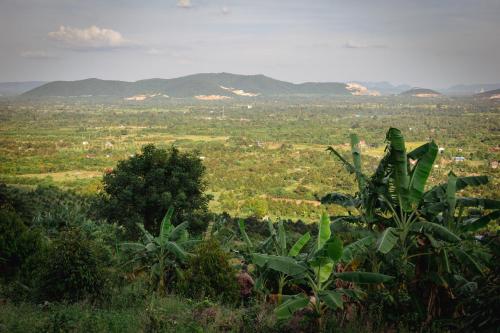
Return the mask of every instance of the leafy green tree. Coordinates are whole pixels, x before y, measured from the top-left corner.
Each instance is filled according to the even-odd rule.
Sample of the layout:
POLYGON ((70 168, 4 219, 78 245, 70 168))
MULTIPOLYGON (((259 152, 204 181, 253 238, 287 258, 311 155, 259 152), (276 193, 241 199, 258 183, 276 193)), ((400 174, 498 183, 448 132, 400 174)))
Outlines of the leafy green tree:
POLYGON ((176 225, 185 221, 189 222, 190 230, 197 232, 203 231, 206 227, 208 212, 207 207, 210 197, 204 194, 205 186, 203 179, 205 169, 197 153, 181 152, 174 146, 167 150, 157 148, 153 145, 147 145, 142 148, 142 153, 120 162, 115 169, 105 175, 103 179, 104 184, 103 213, 111 221, 115 221, 125 226, 132 237, 137 233, 136 223, 143 224, 148 232, 159 233, 161 220, 170 205, 175 209, 175 214, 172 218, 172 223, 176 225))

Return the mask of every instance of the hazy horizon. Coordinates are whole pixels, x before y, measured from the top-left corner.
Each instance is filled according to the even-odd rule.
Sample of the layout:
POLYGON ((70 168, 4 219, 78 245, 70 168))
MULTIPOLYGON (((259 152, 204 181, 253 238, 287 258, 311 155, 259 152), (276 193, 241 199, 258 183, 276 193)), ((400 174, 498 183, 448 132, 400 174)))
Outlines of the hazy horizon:
POLYGON ((81 2, 74 0, 4 0, 0 5, 0 29, 4 32, 0 37, 0 82, 75 80, 95 77, 99 79, 133 81, 151 78, 172 78, 199 73, 215 73, 224 72, 249 75, 261 74, 280 80, 292 82, 389 82, 394 85, 406 84, 420 87, 441 88, 462 84, 486 84, 500 82, 500 43, 497 35, 500 30, 500 1, 485 0, 471 1, 463 0, 421 1, 417 3, 407 0, 355 1, 285 1, 265 2, 187 0, 153 1, 143 4, 128 0, 117 0, 104 3, 96 0, 81 2))

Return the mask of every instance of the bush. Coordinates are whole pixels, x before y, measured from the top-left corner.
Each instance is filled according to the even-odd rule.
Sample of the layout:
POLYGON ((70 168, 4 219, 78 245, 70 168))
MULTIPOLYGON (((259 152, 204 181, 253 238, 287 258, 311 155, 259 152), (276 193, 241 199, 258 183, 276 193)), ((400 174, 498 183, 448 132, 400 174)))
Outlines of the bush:
POLYGON ((152 145, 147 145, 142 148, 142 153, 123 161, 119 162, 116 168, 105 175, 103 179, 105 195, 101 209, 103 216, 110 220, 124 225, 132 238, 137 238, 136 231, 136 222, 144 225, 146 229, 154 234, 158 233, 161 221, 167 210, 171 206, 176 210, 173 219, 174 226, 187 220, 190 224, 190 230, 198 233, 206 229, 209 196, 204 194, 205 184, 202 179, 205 169, 198 155, 194 153, 183 153, 174 147, 169 150, 159 149, 152 145))
POLYGON ((227 303, 235 303, 239 297, 239 290, 236 278, 236 270, 229 264, 230 256, 221 247, 219 243, 213 239, 202 241, 195 249, 188 263, 188 267, 185 272, 184 277, 180 287, 184 294, 190 297, 197 299, 207 298, 216 301, 221 301, 227 303))
POLYGON ((25 225, 20 217, 13 211, 6 209, 0 209, 0 277, 7 280, 17 275, 22 267, 28 262, 29 258, 38 252, 41 246, 41 239, 40 235, 36 230, 30 229, 25 225))
POLYGON ((41 265, 38 277, 39 296, 44 300, 57 301, 65 301, 74 302, 85 299, 90 299, 94 300, 103 297, 106 293, 105 289, 106 281, 102 263, 97 252, 97 248, 96 244, 79 231, 75 229, 59 233, 59 236, 49 248, 45 259, 41 261, 41 265))

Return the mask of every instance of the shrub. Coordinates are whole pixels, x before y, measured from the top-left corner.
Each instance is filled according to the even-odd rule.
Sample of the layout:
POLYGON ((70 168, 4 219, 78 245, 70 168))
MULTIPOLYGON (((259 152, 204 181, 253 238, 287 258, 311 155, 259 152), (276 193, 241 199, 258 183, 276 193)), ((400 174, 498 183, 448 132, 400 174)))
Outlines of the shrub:
POLYGON ((25 225, 20 217, 13 211, 6 209, 0 209, 0 276, 7 280, 16 275, 22 267, 29 259, 33 255, 41 248, 41 239, 40 235, 36 230, 30 229, 25 225))
POLYGON ((198 299, 208 298, 212 300, 219 300, 226 303, 233 303, 237 301, 239 297, 239 291, 236 278, 236 272, 229 262, 230 258, 229 254, 225 252, 217 241, 213 239, 209 239, 202 242, 196 247, 188 263, 188 267, 184 274, 184 278, 180 286, 182 290, 187 296, 198 299))
POLYGON ((96 245, 79 231, 75 229, 71 229, 60 233, 59 236, 49 248, 45 259, 41 261, 41 265, 38 277, 39 296, 46 300, 75 302, 84 299, 94 299, 102 298, 105 294, 105 287, 106 281, 102 263, 99 258, 96 245))
POLYGON ((129 232, 129 236, 136 236, 136 223, 143 224, 147 230, 154 234, 158 233, 161 221, 167 210, 171 206, 176 210, 173 219, 174 226, 187 220, 190 224, 190 230, 196 232, 204 231, 207 224, 207 207, 210 197, 204 194, 205 184, 202 179, 205 169, 200 159, 196 153, 184 153, 173 147, 169 150, 159 149, 152 145, 147 145, 142 148, 142 153, 120 162, 115 169, 106 174, 103 179, 105 193, 101 210, 104 217, 111 221, 115 221, 125 226, 129 232))

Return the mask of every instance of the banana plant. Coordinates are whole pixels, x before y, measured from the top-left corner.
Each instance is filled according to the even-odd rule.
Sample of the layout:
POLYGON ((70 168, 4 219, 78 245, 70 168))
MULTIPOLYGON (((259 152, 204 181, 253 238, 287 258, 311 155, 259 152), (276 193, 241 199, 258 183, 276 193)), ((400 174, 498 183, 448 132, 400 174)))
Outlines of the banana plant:
POLYGON ((134 264, 134 272, 149 271, 150 277, 150 281, 154 283, 158 292, 165 293, 167 288, 167 282, 174 274, 180 274, 179 266, 186 260, 189 255, 186 249, 197 242, 189 239, 189 235, 187 230, 188 224, 186 221, 176 226, 171 223, 174 210, 171 206, 164 217, 161 224, 160 231, 158 236, 154 236, 146 230, 142 224, 137 224, 138 228, 143 232, 143 242, 125 242, 120 245, 124 251, 131 252, 132 258, 127 263, 134 264))
MULTIPOLYGON (((281 257, 284 260, 294 260, 294 258, 298 256, 304 247, 309 241, 311 237, 310 233, 308 232, 304 234, 288 249, 287 240, 287 235, 282 221, 277 222, 277 227, 269 220, 267 220, 269 232, 269 237, 262 242, 255 248, 246 232, 243 220, 239 220, 240 233, 248 248, 253 254, 253 259, 258 258, 256 262, 261 263, 265 261, 268 256, 272 255, 281 257)), ((282 300, 283 289, 289 281, 289 276, 282 272, 279 272, 278 287, 278 304, 281 304, 282 300)))
MULTIPOLYGON (((403 136, 399 130, 392 128, 387 132, 386 139, 387 143, 386 152, 373 175, 369 177, 365 176, 361 169, 361 156, 359 148, 359 140, 356 135, 351 135, 352 164, 330 146, 328 150, 342 161, 348 170, 355 175, 358 182, 358 192, 355 196, 333 193, 322 198, 322 203, 333 203, 349 208, 356 208, 360 213, 356 216, 339 217, 339 219, 352 222, 360 221, 378 231, 378 237, 374 245, 378 252, 386 254, 395 249, 400 251, 403 262, 408 263, 409 259, 425 256, 427 261, 413 263, 408 267, 413 267, 415 273, 423 274, 423 281, 430 279, 447 289, 454 274, 462 273, 454 269, 465 264, 482 274, 483 268, 477 258, 482 255, 476 247, 467 247, 466 239, 472 233, 482 228, 500 217, 500 201, 483 198, 462 198, 455 195, 467 186, 476 186, 486 184, 489 179, 484 176, 458 177, 450 172, 447 183, 436 186, 426 192, 425 188, 437 154, 437 145, 431 141, 407 153, 403 136), (457 263, 454 267, 450 264, 453 260, 457 263)), ((371 248, 365 239, 362 243, 365 250, 371 248)), ((429 299, 426 304, 435 304, 429 299)), ((435 283, 431 288, 437 288, 435 283)), ((429 308, 428 315, 432 312, 429 308)))
MULTIPOLYGON (((484 176, 457 177, 453 172, 449 172, 447 183, 439 185, 426 192, 423 199, 424 203, 421 208, 421 213, 424 220, 433 222, 451 231, 459 236, 460 240, 475 240, 473 236, 476 231, 487 226, 491 222, 500 219, 500 201, 483 198, 457 197, 457 192, 469 186, 476 186, 483 185, 488 183, 488 178, 484 176)), ((453 244, 446 243, 435 239, 431 233, 427 232, 425 222, 416 225, 419 231, 425 234, 428 239, 434 253, 442 257, 445 272, 451 273, 449 262, 451 261, 450 254, 459 262, 466 263, 478 273, 483 275, 483 268, 479 261, 475 259, 477 254, 481 255, 481 247, 473 247, 473 251, 467 251, 464 249, 463 242, 457 242, 453 244)))
POLYGON ((307 285, 311 291, 312 295, 301 294, 284 296, 285 301, 274 310, 278 319, 288 319, 298 310, 308 306, 312 307, 318 316, 318 324, 321 330, 324 324, 322 320, 324 314, 327 309, 335 310, 343 307, 344 297, 360 298, 363 293, 357 289, 331 289, 337 279, 359 284, 368 283, 380 283, 390 281, 392 277, 382 274, 366 272, 350 272, 334 273, 335 264, 343 257, 343 245, 340 239, 331 233, 329 216, 323 213, 318 228, 318 234, 315 245, 307 255, 295 258, 281 255, 265 255, 258 253, 253 253, 253 260, 256 265, 274 270, 292 279, 301 281, 307 285))
POLYGON ((361 169, 361 152, 359 148, 359 139, 356 134, 351 134, 351 151, 353 159, 352 165, 345 158, 332 147, 327 148, 331 153, 340 158, 349 171, 355 174, 358 184, 358 193, 356 197, 331 194, 326 196, 322 199, 322 203, 334 203, 346 206, 355 206, 360 212, 359 216, 362 221, 369 224, 375 224, 383 231, 379 238, 377 249, 383 253, 388 253, 400 240, 402 247, 406 249, 406 241, 413 224, 418 220, 417 210, 424 194, 424 189, 438 151, 437 145, 432 141, 421 146, 409 153, 406 152, 404 137, 398 129, 390 128, 386 135, 386 153, 380 162, 374 174, 370 177, 365 176, 361 169))
POLYGON ((353 163, 348 162, 341 154, 331 147, 327 149, 342 161, 348 171, 355 174, 358 184, 358 193, 354 196, 337 193, 328 194, 320 200, 325 204, 333 203, 349 208, 356 208, 360 213, 356 216, 343 217, 348 221, 359 221, 372 225, 376 225, 381 232, 377 242, 377 250, 386 255, 399 243, 403 251, 404 258, 408 257, 408 253, 412 244, 408 242, 409 237, 424 233, 432 237, 453 243, 461 241, 458 235, 463 231, 473 231, 483 227, 500 216, 499 201, 487 199, 465 198, 455 198, 455 193, 467 186, 481 185, 487 183, 488 179, 484 176, 464 177, 459 178, 451 174, 447 184, 440 185, 426 192, 424 191, 438 151, 437 145, 432 141, 425 144, 408 153, 406 151, 404 137, 398 129, 390 128, 386 135, 387 146, 385 155, 380 162, 374 174, 369 178, 361 171, 361 153, 359 147, 359 139, 356 134, 351 134, 351 151, 353 163), (463 216, 464 207, 482 207, 488 211, 484 216, 463 216), (459 209, 458 220, 455 220, 456 210, 459 209))

